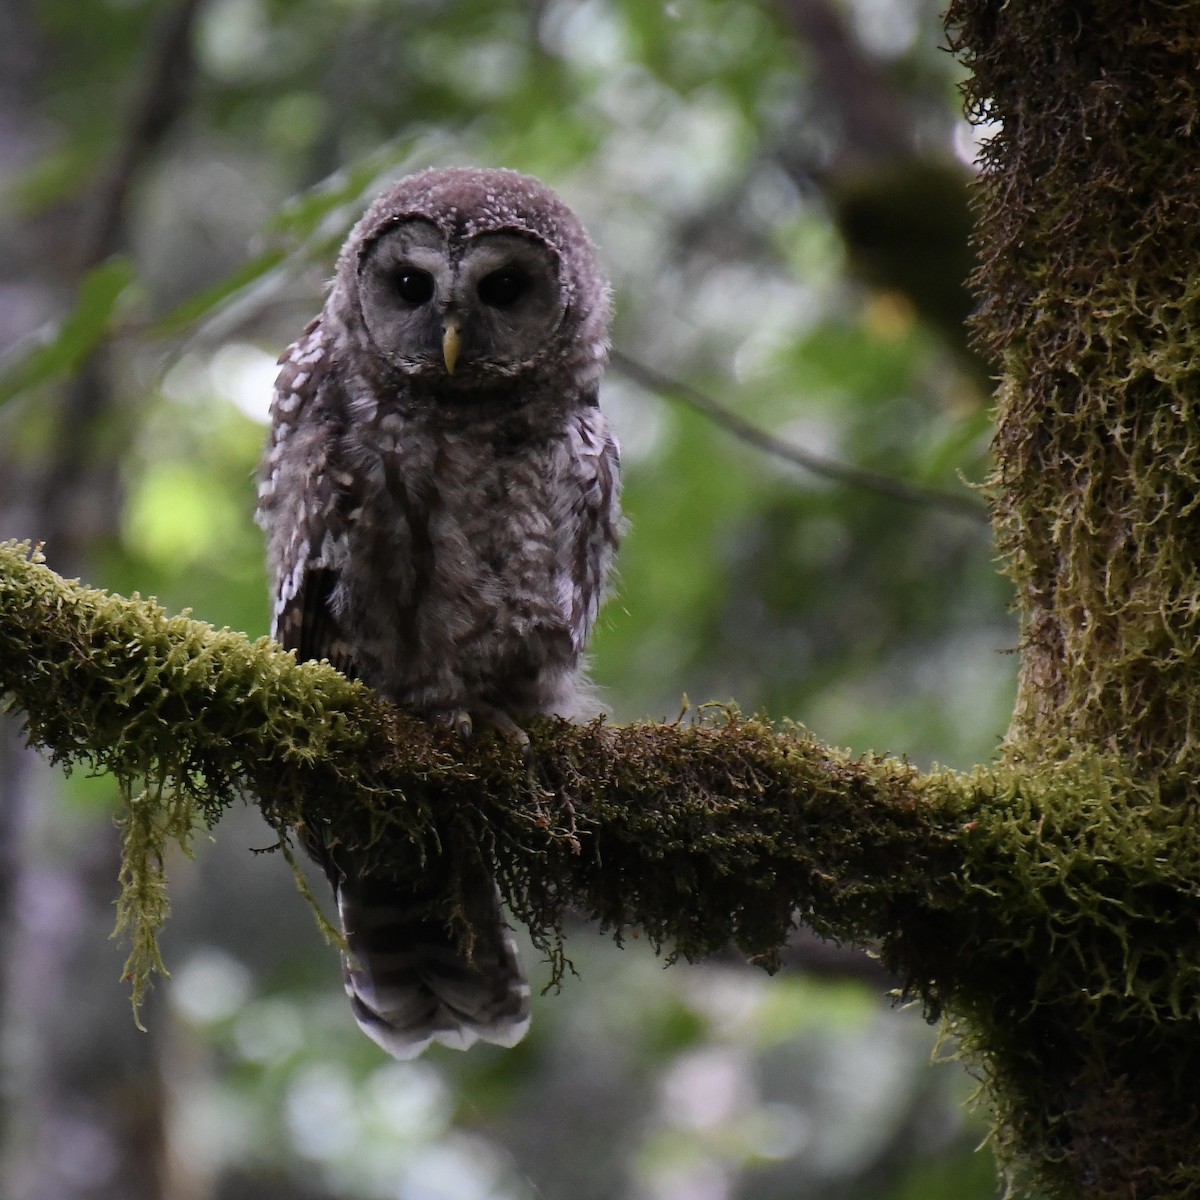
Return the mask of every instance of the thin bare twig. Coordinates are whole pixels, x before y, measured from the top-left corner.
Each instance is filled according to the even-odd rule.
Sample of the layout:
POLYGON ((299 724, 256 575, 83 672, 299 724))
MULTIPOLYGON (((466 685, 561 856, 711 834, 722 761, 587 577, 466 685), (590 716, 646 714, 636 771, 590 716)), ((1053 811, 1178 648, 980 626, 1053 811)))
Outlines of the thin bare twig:
POLYGON ((952 493, 828 458, 779 439, 739 416, 711 397, 689 384, 661 373, 617 350, 610 355, 612 364, 620 373, 648 391, 674 399, 702 415, 740 440, 762 451, 823 478, 912 504, 935 508, 985 524, 990 520, 984 505, 972 496, 952 493))
POLYGON ((88 270, 118 250, 123 245, 129 194, 141 167, 157 149, 186 108, 195 71, 192 36, 196 18, 206 0, 182 0, 163 13, 151 37, 144 76, 130 106, 118 152, 96 190, 80 254, 82 270, 88 270))

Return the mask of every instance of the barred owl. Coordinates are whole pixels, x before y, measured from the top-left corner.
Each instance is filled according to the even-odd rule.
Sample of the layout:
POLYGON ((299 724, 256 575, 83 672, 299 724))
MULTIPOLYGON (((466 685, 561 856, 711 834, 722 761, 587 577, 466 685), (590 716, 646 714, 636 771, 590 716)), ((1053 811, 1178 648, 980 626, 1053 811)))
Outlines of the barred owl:
MULTIPOLYGON (((257 516, 266 533, 274 599, 273 636, 302 659, 325 659, 408 710, 453 724, 464 738, 484 726, 521 739, 520 718, 537 714, 578 715, 589 705, 582 656, 605 590, 620 527, 618 446, 598 408, 598 388, 608 349, 609 293, 581 224, 557 196, 535 179, 508 170, 427 170, 399 181, 370 207, 343 246, 323 310, 281 358, 257 516)), ((433 1041, 464 1049, 479 1040, 512 1046, 529 1026, 529 990, 491 878, 471 883, 478 935, 466 961, 414 882, 376 871, 368 875, 344 849, 312 843, 305 846, 324 865, 333 886, 348 948, 342 971, 355 1016, 365 1032, 396 1058, 412 1058, 433 1041)))

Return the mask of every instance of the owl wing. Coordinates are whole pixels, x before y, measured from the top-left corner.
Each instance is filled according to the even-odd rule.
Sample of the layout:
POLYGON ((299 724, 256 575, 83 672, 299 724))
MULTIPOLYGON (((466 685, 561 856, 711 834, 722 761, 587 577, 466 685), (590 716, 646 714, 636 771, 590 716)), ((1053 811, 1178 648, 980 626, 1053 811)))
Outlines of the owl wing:
POLYGON ((268 556, 273 582, 272 636, 286 649, 294 649, 300 661, 325 659, 348 676, 355 674, 354 657, 329 604, 337 581, 336 558, 343 549, 350 478, 339 471, 334 460, 340 428, 338 382, 329 368, 328 350, 320 318, 316 318, 282 356, 271 411, 271 435, 260 482, 257 520, 268 533, 268 556))
POLYGON ((605 596, 612 562, 623 529, 620 511, 620 455, 617 441, 595 400, 580 410, 569 427, 569 464, 564 492, 567 503, 566 519, 562 526, 568 533, 568 570, 560 581, 564 611, 569 612, 572 641, 577 653, 582 653, 605 596))

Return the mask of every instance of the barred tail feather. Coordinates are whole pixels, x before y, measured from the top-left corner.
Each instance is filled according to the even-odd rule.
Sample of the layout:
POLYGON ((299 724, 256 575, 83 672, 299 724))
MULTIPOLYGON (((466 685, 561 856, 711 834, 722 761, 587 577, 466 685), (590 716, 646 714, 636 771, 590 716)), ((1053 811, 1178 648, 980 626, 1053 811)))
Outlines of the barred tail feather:
POLYGON ((480 1040, 511 1048, 524 1036, 530 1021, 530 989, 521 967, 515 942, 502 914, 498 891, 489 879, 471 907, 477 933, 471 961, 465 959, 441 921, 429 915, 425 897, 387 878, 346 875, 334 880, 339 910, 348 950, 343 960, 344 982, 356 1020, 364 1032, 393 1057, 406 1061, 418 1055, 434 1041, 463 1051, 480 1040))

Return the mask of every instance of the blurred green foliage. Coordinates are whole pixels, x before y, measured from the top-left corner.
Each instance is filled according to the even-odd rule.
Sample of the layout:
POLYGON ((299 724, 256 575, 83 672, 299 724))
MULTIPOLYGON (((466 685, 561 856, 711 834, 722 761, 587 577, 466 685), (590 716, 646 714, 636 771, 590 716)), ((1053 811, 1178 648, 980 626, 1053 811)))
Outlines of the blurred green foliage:
MULTIPOLYGON (((2 361, 0 447, 27 472, 46 462, 61 384, 106 337, 113 403, 88 438, 119 451, 121 511, 115 534, 92 546, 91 583, 158 596, 167 607, 258 635, 268 621, 260 536, 253 526, 254 480, 275 357, 316 310, 341 237, 383 181, 426 163, 483 162, 531 171, 557 187, 585 220, 617 289, 616 344, 628 355, 698 386, 776 437, 843 460, 951 491, 985 474, 988 402, 912 297, 860 282, 822 187, 848 135, 817 85, 816 47, 796 39, 784 5, 758 0, 212 0, 199 11, 194 96, 164 152, 137 166, 126 251, 70 284, 69 256, 51 251, 28 274, 56 296, 57 320, 20 340, 2 361)), ((228 918, 183 915, 165 943, 176 971, 174 1036, 203 1047, 204 1069, 179 1081, 178 1151, 197 1178, 321 1180, 319 1194, 445 1200, 486 1196, 906 1200, 992 1196, 991 1168, 959 1110, 964 1084, 952 1070, 926 1071, 930 1037, 916 1019, 887 1018, 861 984, 761 978, 740 967, 662 971, 637 945, 622 953, 578 933, 580 979, 538 1005, 529 1042, 511 1054, 432 1055, 412 1065, 393 1065, 352 1028, 329 952, 311 933, 282 866, 249 858, 239 844, 200 868, 193 903, 228 918), (286 949, 249 912, 262 906, 293 932, 286 949), (707 1089, 715 1107, 687 1107, 707 1089)), ((594 673, 617 720, 676 717, 685 703, 718 700, 805 723, 830 742, 963 766, 991 756, 1012 705, 1015 633, 986 529, 973 521, 820 481, 772 460, 614 371, 602 399, 623 440, 629 533, 618 588, 593 643, 594 673)), ((127 131, 163 5, 146 0, 41 0, 29 17, 30 49, 43 68, 26 101, 39 146, 5 185, 4 231, 81 226, 127 131)), ((961 142, 952 59, 940 52, 935 7, 921 0, 847 0, 833 8, 902 98, 922 152, 949 163, 961 142)))

